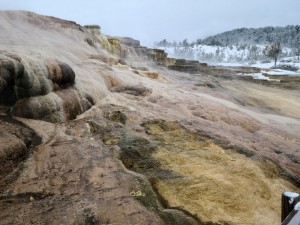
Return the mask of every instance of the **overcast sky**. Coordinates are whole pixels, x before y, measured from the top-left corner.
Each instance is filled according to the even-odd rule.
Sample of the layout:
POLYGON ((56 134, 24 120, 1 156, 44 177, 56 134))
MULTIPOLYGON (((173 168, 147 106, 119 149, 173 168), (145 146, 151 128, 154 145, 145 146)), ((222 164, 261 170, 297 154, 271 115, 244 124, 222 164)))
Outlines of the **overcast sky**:
POLYGON ((0 0, 0 10, 28 10, 41 14, 54 16, 65 19, 72 20, 82 25, 91 24, 97 24, 101 26, 103 33, 111 35, 128 36, 138 39, 145 45, 151 45, 154 41, 158 41, 165 38, 170 41, 181 41, 186 38, 191 41, 211 35, 237 28, 245 27, 282 26, 300 24, 300 0, 104 0, 16 0, 0 0))

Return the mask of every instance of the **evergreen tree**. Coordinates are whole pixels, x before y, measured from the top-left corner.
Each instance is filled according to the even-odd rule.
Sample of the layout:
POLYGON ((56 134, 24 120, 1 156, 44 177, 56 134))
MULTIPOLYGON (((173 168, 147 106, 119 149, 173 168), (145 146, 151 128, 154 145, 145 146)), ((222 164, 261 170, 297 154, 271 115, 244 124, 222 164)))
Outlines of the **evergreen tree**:
POLYGON ((162 39, 164 40, 155 43, 155 46, 160 47, 168 47, 172 46, 172 43, 168 42, 166 39, 162 39))
POLYGON ((182 43, 183 48, 184 47, 188 47, 189 45, 188 41, 186 40, 188 39, 184 39, 182 43))
POLYGON ((252 59, 257 60, 258 48, 256 45, 252 45, 249 50, 249 55, 250 59, 252 59))
POLYGON ((281 45, 280 42, 276 42, 271 44, 270 44, 265 47, 264 51, 265 57, 266 55, 269 59, 270 58, 274 59, 275 63, 275 68, 276 66, 279 55, 282 51, 281 45))
POLYGON ((296 32, 292 47, 293 51, 297 57, 299 61, 300 51, 300 26, 295 26, 295 34, 296 32))

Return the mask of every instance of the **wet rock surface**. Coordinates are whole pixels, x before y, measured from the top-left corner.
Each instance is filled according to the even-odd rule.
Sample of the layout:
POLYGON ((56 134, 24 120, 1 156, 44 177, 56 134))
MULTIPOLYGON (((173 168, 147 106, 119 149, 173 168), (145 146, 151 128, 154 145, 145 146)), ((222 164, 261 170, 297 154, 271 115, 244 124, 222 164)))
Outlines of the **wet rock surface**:
POLYGON ((75 23, 25 12, 0 12, 1 22, 0 44, 1 50, 0 63, 0 158, 2 165, 0 169, 0 224, 162 224, 280 224, 280 198, 283 191, 300 192, 299 157, 300 110, 298 84, 294 78, 284 84, 268 83, 237 77, 237 73, 257 73, 260 68, 242 67, 234 68, 210 66, 193 61, 169 59, 164 51, 142 47, 135 40, 110 37, 101 34, 99 26, 82 27, 75 23), (174 65, 179 66, 177 70, 169 70, 165 67, 174 65), (11 117, 12 114, 26 118, 11 117))
POLYGON ((9 116, 4 115, 0 115, 0 160, 1 164, 0 177, 0 191, 2 194, 9 185, 19 176, 22 171, 24 165, 24 161, 30 156, 35 146, 39 145, 41 142, 41 138, 30 128, 18 121, 14 119, 9 116))
POLYGON ((144 122, 146 137, 134 136, 124 132, 119 145, 121 149, 121 159, 127 168, 146 175, 157 192, 159 197, 165 206, 188 212, 196 218, 200 224, 210 223, 215 224, 257 224, 276 223, 277 213, 280 209, 276 199, 280 199, 281 185, 288 185, 280 175, 280 171, 275 163, 264 158, 245 152, 241 152, 222 144, 218 144, 200 133, 190 130, 176 121, 153 120, 144 122), (243 222, 235 220, 244 217, 243 222), (269 205, 271 209, 266 209, 265 205, 269 205), (270 220, 263 220, 262 215, 270 220), (279 193, 278 197, 273 195, 279 193), (249 214, 251 219, 247 220, 249 214))
POLYGON ((132 95, 139 96, 146 96, 151 94, 152 92, 152 90, 148 88, 143 85, 136 84, 132 85, 128 84, 129 85, 124 85, 116 86, 110 90, 114 91, 112 92, 120 92, 132 95))
POLYGON ((94 103, 92 100, 82 95, 74 88, 75 80, 75 73, 71 67, 67 64, 56 60, 49 59, 39 62, 28 59, 24 56, 22 57, 7 53, 5 55, 1 54, 0 57, 0 103, 12 106, 12 113, 16 116, 55 122, 64 121, 68 119, 74 119, 77 115, 82 113, 91 107, 94 103))
MULTIPOLYGON (((174 209, 165 210, 160 203, 147 178, 135 173, 130 172, 124 168, 122 163, 118 160, 120 152, 118 144, 125 141, 128 145, 132 144, 131 139, 122 140, 122 133, 128 129, 124 127, 125 115, 120 112, 120 108, 113 106, 109 106, 101 113, 104 117, 100 116, 85 119, 54 126, 54 135, 33 150, 32 154, 24 163, 22 171, 11 181, 10 185, 4 184, 1 190, 0 207, 2 212, 0 218, 3 224, 13 223, 18 224, 43 224, 47 223, 56 224, 159 224, 198 224, 197 220, 185 213, 174 209)), ((1 172, 11 176, 12 171, 6 171, 2 166, 1 172)), ((43 135, 47 134, 48 129, 42 130, 43 135)))

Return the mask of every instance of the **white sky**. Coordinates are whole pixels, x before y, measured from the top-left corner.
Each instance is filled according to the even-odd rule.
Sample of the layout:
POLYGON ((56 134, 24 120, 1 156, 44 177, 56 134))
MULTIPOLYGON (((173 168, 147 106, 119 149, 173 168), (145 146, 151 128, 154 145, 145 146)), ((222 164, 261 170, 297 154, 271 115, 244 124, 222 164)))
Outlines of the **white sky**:
POLYGON ((244 27, 248 28, 252 27, 298 25, 300 24, 300 0, 195 0, 104 0, 17 0, 0 0, 0 10, 26 10, 35 12, 41 14, 55 16, 64 19, 72 20, 82 25, 91 24, 99 24, 102 28, 102 32, 110 35, 129 36, 139 40, 145 45, 151 45, 154 41, 158 41, 165 38, 170 41, 181 41, 186 38, 191 41, 233 29, 244 27))

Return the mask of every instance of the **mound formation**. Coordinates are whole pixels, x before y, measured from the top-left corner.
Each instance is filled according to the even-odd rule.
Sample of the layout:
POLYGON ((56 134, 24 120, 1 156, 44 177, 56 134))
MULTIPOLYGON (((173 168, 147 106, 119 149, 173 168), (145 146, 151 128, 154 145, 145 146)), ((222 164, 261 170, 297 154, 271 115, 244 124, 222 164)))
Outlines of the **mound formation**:
POLYGON ((126 37, 110 37, 102 34, 98 25, 81 26, 73 22, 22 11, 0 11, 0 162, 0 220, 2 224, 147 224, 155 225, 210 224, 280 224, 281 193, 285 191, 300 192, 300 100, 298 83, 282 78, 285 82, 278 83, 258 82, 252 79, 242 79, 236 74, 261 69, 257 68, 232 68, 214 67, 195 61, 170 59, 164 51, 142 47, 139 41, 126 37))

